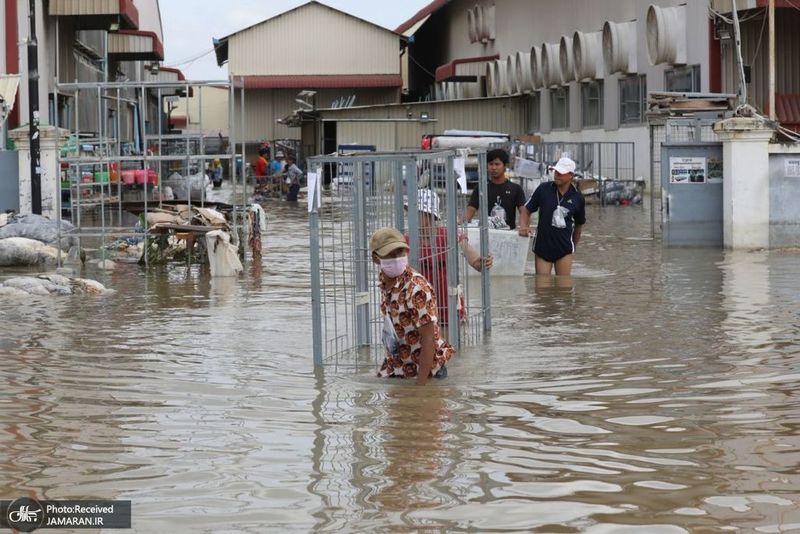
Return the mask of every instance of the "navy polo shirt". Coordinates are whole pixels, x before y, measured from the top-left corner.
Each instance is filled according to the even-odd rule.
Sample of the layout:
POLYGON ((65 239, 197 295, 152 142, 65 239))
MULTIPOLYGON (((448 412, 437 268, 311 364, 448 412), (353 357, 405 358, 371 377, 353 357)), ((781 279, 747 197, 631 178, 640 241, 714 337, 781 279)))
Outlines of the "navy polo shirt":
POLYGON ((575 225, 582 225, 586 223, 585 208, 585 199, 573 184, 563 197, 558 190, 555 182, 544 182, 538 186, 525 206, 531 214, 539 210, 539 216, 534 247, 534 253, 547 261, 553 262, 564 256, 574 252, 573 234, 575 225), (559 204, 570 212, 565 216, 566 228, 557 228, 552 225, 553 214, 559 204))

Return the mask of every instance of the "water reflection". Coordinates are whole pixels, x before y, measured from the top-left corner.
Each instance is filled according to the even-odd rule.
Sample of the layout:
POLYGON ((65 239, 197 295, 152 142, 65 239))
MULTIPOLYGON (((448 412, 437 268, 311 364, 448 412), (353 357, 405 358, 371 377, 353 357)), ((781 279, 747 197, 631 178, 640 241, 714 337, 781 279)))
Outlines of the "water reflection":
POLYGON ((128 498, 134 500, 134 531, 366 531, 715 532, 728 528, 757 533, 796 529, 800 521, 800 446, 797 439, 800 332, 800 283, 795 252, 724 253, 719 251, 662 249, 661 243, 637 239, 649 231, 649 215, 637 209, 592 208, 571 277, 492 278, 494 330, 483 345, 463 348, 449 366, 450 376, 425 388, 377 380, 370 365, 346 361, 322 371, 311 369, 308 233, 303 206, 269 205, 262 260, 248 263, 241 279, 211 279, 203 267, 177 264, 145 272, 135 265, 121 264, 113 273, 95 273, 118 293, 102 299, 83 296, 32 300, 3 308, 0 414, 0 496, 128 498))

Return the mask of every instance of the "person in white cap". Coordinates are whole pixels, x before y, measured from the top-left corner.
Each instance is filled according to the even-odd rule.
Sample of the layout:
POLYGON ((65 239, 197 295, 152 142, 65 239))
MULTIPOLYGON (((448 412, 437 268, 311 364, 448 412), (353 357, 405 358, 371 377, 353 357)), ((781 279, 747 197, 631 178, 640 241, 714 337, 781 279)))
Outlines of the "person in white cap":
POLYGON ((539 185, 522 210, 519 232, 519 236, 528 236, 530 215, 538 211, 539 215, 534 247, 536 274, 550 274, 555 267, 555 275, 570 275, 576 246, 581 237, 582 228, 586 221, 584 197, 572 183, 576 165, 574 161, 567 157, 561 157, 553 168, 554 180, 550 182, 544 182, 539 185))
POLYGON ((378 373, 378 377, 415 378, 417 385, 425 385, 430 377, 444 378, 447 374, 445 364, 455 355, 455 349, 442 339, 438 322, 436 297, 432 287, 425 277, 408 265, 407 255, 409 248, 404 236, 397 228, 379 228, 371 237, 369 245, 373 262, 380 266, 381 311, 384 316, 384 325, 382 337, 386 350, 384 361, 378 373))
MULTIPOLYGON (((428 189, 419 189, 417 193, 417 201, 419 236, 419 265, 421 273, 431 282, 437 297, 439 324, 444 325, 448 324, 448 302, 447 251, 448 247, 447 228, 439 225, 440 216, 438 195, 435 191, 428 189)), ((458 244, 468 263, 474 270, 479 271, 491 268, 493 264, 493 256, 481 257, 479 252, 468 243, 467 235, 459 230, 457 234, 458 244)), ((464 307, 461 301, 459 312, 459 319, 464 319, 464 307)), ((408 210, 408 201, 404 206, 408 210)), ((407 242, 410 242, 408 235, 406 235, 407 242)))

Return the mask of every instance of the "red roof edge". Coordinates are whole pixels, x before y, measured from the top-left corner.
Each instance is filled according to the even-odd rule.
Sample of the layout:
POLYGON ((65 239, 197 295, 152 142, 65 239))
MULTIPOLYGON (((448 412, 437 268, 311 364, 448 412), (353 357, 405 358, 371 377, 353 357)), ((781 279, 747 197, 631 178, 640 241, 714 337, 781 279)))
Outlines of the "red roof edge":
POLYGON ((473 57, 469 58, 460 58, 451 61, 438 67, 435 72, 435 78, 437 82, 444 81, 456 75, 456 65, 470 63, 474 63, 499 59, 500 55, 495 53, 494 55, 473 57))
POLYGON ((158 36, 155 32, 142 30, 120 30, 116 33, 127 35, 142 36, 151 37, 153 42, 153 53, 154 57, 149 59, 156 59, 160 61, 164 61, 164 47, 158 36))
POLYGON ((139 25, 139 12, 132 0, 119 0, 119 10, 120 16, 127 25, 122 25, 123 29, 138 29, 139 25))
POLYGON ((429 4, 416 13, 416 14, 396 28, 395 33, 403 33, 425 17, 434 13, 446 5, 450 0, 434 0, 429 4))
POLYGON ((363 75, 282 75, 260 76, 243 76, 245 89, 303 89, 326 88, 365 88, 402 87, 402 76, 398 74, 365 74, 363 75))
POLYGON ((178 80, 181 81, 185 81, 185 77, 183 73, 179 69, 170 67, 160 67, 160 70, 177 74, 178 80))

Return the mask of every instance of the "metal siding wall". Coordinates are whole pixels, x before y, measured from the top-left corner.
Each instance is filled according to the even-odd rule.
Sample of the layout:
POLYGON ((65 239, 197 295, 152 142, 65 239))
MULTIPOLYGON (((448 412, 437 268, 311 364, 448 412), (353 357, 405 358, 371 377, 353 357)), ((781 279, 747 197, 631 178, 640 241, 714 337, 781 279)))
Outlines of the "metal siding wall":
MULTIPOLYGON (((245 112, 246 142, 252 142, 282 138, 300 139, 300 129, 287 127, 276 122, 277 118, 283 118, 298 106, 294 101, 297 90, 245 90, 245 112)), ((237 123, 241 117, 240 106, 240 91, 237 88, 235 102, 235 119, 237 123)), ((233 132, 238 141, 239 131, 233 132)))
MULTIPOLYGON (((800 26, 800 11, 789 9, 776 9, 776 93, 781 94, 791 94, 800 92, 800 35, 797 30, 800 26)), ((742 38, 742 55, 744 63, 751 66, 751 82, 748 86, 748 102, 765 113, 767 107, 768 79, 768 29, 763 19, 759 18, 741 24, 742 38)), ((735 93, 738 85, 735 49, 731 40, 724 43, 722 64, 723 76, 723 91, 735 93)))
MULTIPOLYGON (((393 103, 398 102, 398 92, 397 88, 381 88, 369 89, 356 88, 352 89, 321 89, 317 90, 316 101, 317 108, 329 108, 335 100, 344 97, 355 95, 354 106, 363 106, 393 103)), ((293 107, 287 113, 298 106, 293 102, 293 107)), ((295 94, 301 90, 295 89, 295 94)))
POLYGON ((399 38, 391 33, 320 5, 309 4, 256 26, 231 37, 229 41, 229 67, 231 72, 237 75, 315 75, 338 74, 376 74, 399 73, 399 38))
POLYGON ((115 13, 119 11, 119 5, 117 0, 58 0, 50 3, 49 8, 49 15, 71 15, 79 13, 85 14, 94 13, 115 13))
POLYGON ((326 110, 321 113, 325 119, 348 118, 371 119, 406 119, 409 112, 416 118, 422 111, 426 112, 437 121, 423 122, 374 123, 365 122, 353 123, 339 122, 337 128, 338 142, 360 142, 372 144, 380 143, 380 147, 390 150, 411 147, 419 147, 421 136, 425 134, 439 134, 448 129, 466 129, 505 132, 516 136, 525 134, 525 118, 523 100, 519 97, 499 99, 479 99, 464 101, 431 102, 422 104, 379 106, 361 109, 326 110))
POLYGON ((396 145, 395 124, 383 122, 339 122, 337 125, 337 144, 343 144, 354 143, 375 145, 378 151, 390 151, 396 149, 396 145))
POLYGON ((162 44, 164 43, 162 25, 158 0, 134 0, 134 3, 139 13, 139 29, 145 31, 151 31, 156 33, 162 44))

